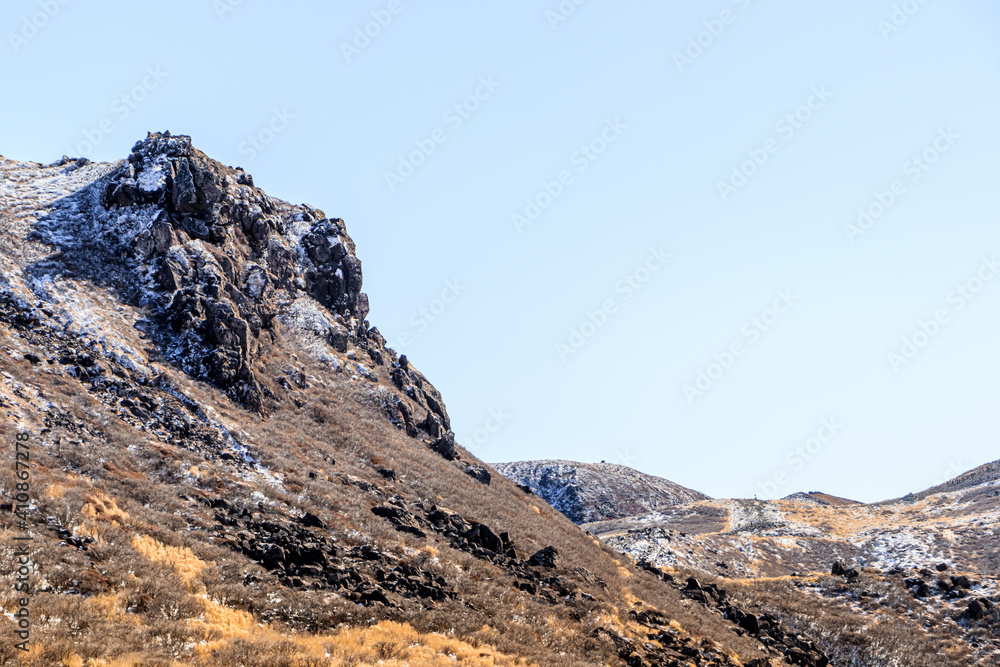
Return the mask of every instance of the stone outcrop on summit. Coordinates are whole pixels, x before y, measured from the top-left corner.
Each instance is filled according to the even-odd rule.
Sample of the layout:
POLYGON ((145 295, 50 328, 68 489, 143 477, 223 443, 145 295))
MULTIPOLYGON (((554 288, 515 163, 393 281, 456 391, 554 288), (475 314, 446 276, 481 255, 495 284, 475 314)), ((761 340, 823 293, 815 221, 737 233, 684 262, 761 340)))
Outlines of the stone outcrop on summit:
POLYGON ((265 367, 267 353, 288 326, 316 339, 332 369, 374 379, 372 367, 383 368, 400 393, 387 397, 386 411, 411 436, 429 438, 431 446, 448 459, 456 456, 454 436, 442 397, 423 375, 386 346, 386 340, 366 320, 369 310, 368 297, 362 290, 363 270, 343 221, 307 205, 295 206, 264 194, 243 169, 226 167, 193 147, 190 137, 153 133, 135 145, 127 160, 104 165, 66 158, 49 166, 23 166, 25 171, 90 173, 91 183, 48 202, 27 237, 58 250, 27 265, 28 292, 42 290, 57 276, 79 277, 114 290, 123 300, 149 314, 136 325, 151 338, 164 358, 191 376, 214 384, 242 406, 260 413, 293 396, 295 379, 276 380, 265 367), (349 344, 369 357, 360 361, 348 348, 349 344))

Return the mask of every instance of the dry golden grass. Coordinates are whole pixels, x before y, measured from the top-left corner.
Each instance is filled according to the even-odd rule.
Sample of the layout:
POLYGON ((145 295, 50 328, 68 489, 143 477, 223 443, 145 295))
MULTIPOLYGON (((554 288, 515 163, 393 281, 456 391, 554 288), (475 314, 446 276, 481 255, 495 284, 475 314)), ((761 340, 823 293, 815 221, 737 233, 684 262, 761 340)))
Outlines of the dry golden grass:
POLYGON ((192 582, 205 567, 206 563, 195 556, 191 550, 183 547, 167 546, 147 536, 136 534, 132 540, 132 546, 143 556, 152 561, 161 563, 172 568, 182 580, 188 583, 192 582))

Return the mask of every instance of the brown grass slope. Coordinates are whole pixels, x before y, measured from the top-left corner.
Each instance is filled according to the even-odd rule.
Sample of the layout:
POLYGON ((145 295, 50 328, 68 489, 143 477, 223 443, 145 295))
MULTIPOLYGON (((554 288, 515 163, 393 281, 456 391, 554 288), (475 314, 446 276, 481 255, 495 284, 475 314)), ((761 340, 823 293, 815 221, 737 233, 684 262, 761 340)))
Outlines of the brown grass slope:
MULTIPOLYGON (((16 539, 30 532, 31 651, 16 651, 11 616, 0 618, 0 665, 150 665, 315 667, 322 665, 758 665, 786 663, 782 646, 765 648, 730 619, 699 604, 664 577, 634 566, 539 499, 497 475, 485 484, 479 462, 461 447, 446 457, 446 412, 429 408, 440 397, 418 372, 385 348, 351 302, 324 337, 312 337, 294 315, 320 310, 290 279, 247 305, 249 276, 283 240, 265 238, 254 216, 203 231, 198 221, 225 222, 235 195, 274 212, 273 226, 329 223, 319 211, 266 200, 245 176, 184 148, 177 156, 153 156, 170 176, 150 192, 136 171, 152 161, 106 165, 65 162, 47 166, 0 159, 0 440, 11 459, 18 433, 29 437, 31 507, 23 527, 9 504, 0 509, 0 604, 9 615, 18 609, 16 539), (182 330, 205 363, 192 369, 172 353, 160 301, 129 294, 132 265, 160 261, 155 252, 184 253, 217 278, 187 287, 184 318, 226 309, 230 326, 249 326, 230 339, 224 330, 182 330), (117 266, 98 276, 90 262, 108 249, 96 243, 81 249, 58 235, 62 224, 88 225, 99 218, 171 224, 169 251, 153 250, 141 227, 117 266), (554 564, 528 558, 547 546, 557 550, 554 564), (278 311, 271 325, 255 329, 253 316, 278 311), (246 264, 229 267, 219 247, 246 264), (177 196, 182 180, 195 189, 177 196)), ((9 503, 18 489, 12 460, 0 467, 0 489, 9 503)))

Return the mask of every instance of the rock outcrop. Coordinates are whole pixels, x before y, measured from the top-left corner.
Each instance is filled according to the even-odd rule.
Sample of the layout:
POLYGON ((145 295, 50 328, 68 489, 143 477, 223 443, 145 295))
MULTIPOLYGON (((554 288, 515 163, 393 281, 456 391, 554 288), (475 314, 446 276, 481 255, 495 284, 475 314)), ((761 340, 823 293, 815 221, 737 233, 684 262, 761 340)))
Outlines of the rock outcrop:
MULTIPOLYGON (((291 398, 305 381, 293 368, 279 378, 265 365, 268 354, 282 336, 282 327, 296 327, 312 337, 332 369, 378 384, 380 376, 399 393, 384 390, 381 397, 387 416, 411 436, 420 438, 447 459, 457 458, 456 442, 442 397, 423 375, 386 346, 386 341, 368 321, 369 303, 363 288, 363 267, 343 221, 308 205, 292 205, 261 192, 244 170, 221 165, 193 147, 190 137, 153 133, 135 145, 128 159, 116 164, 81 193, 58 202, 39 222, 32 237, 58 249, 58 261, 37 262, 31 269, 37 282, 54 271, 77 274, 116 291, 123 299, 149 313, 146 321, 136 324, 145 330, 164 358, 194 378, 211 383, 247 409, 262 413, 291 398)), ((63 159, 57 166, 79 169, 80 163, 63 159)))

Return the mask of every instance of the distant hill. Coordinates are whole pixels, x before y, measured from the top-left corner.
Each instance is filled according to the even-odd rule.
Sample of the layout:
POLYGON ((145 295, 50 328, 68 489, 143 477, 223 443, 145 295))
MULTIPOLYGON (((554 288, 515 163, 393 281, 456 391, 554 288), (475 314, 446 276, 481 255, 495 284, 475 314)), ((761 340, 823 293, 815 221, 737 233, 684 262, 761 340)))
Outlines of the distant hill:
POLYGON ((860 502, 831 495, 816 491, 811 492, 801 492, 792 494, 784 498, 786 500, 795 500, 813 502, 823 505, 842 506, 860 505, 860 502))
POLYGON ((678 505, 709 499, 706 495, 662 478, 642 473, 627 466, 608 463, 590 464, 559 460, 541 460, 493 464, 496 470, 516 483, 527 487, 577 524, 616 519, 646 514, 678 505))
POLYGON ((991 482, 1000 481, 1000 460, 979 466, 939 485, 918 493, 908 495, 905 499, 916 498, 922 499, 934 494, 967 490, 991 482))

